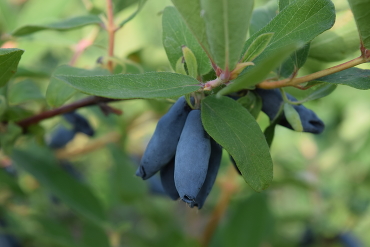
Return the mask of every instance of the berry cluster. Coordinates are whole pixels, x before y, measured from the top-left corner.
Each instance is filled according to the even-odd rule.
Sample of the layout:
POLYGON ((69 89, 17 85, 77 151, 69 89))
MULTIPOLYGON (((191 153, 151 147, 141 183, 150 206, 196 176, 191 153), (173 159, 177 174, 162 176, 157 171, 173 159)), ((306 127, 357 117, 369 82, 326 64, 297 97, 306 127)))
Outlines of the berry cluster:
MULTIPOLYGON (((192 110, 188 105, 184 97, 181 97, 159 121, 152 137, 144 153, 137 171, 135 174, 145 180, 153 176, 156 172, 160 171, 160 176, 163 187, 168 196, 174 200, 180 198, 192 207, 196 206, 200 209, 203 205, 214 184, 220 165, 222 153, 222 147, 213 140, 206 132, 203 127, 201 120, 201 114, 200 110, 192 110)), ((256 89, 255 92, 262 98, 262 111, 265 112, 271 121, 275 119, 284 101, 278 89, 270 90, 256 89)), ((318 134, 324 130, 324 123, 318 118, 314 112, 301 105, 295 105, 294 108, 297 112, 302 123, 303 131, 318 134)), ((278 124, 293 130, 293 128, 287 120, 283 113, 279 119, 278 124)), ((292 96, 287 93, 287 98, 291 101, 298 101, 292 96)), ((230 157, 235 166, 234 160, 230 157)))
MULTIPOLYGON (((262 97, 262 111, 269 117, 271 121, 275 118, 283 101, 282 95, 278 89, 269 90, 261 89, 256 89, 255 92, 262 97)), ((293 105, 294 109, 298 112, 303 128, 303 132, 307 132, 315 134, 319 134, 324 131, 325 126, 321 119, 319 119, 315 113, 311 110, 302 105, 293 105)), ((279 121, 278 124, 285 127, 293 130, 292 126, 289 123, 284 114, 279 121)), ((286 94, 288 99, 293 102, 297 101, 297 99, 290 95, 286 94)))
POLYGON ((191 206, 201 208, 212 188, 216 178, 221 161, 222 149, 215 141, 211 139, 204 129, 201 120, 201 114, 200 110, 192 110, 188 105, 184 97, 181 97, 159 121, 155 131, 144 153, 136 175, 144 179, 148 179, 159 171, 163 187, 166 192, 172 199, 176 200, 180 198, 191 206))

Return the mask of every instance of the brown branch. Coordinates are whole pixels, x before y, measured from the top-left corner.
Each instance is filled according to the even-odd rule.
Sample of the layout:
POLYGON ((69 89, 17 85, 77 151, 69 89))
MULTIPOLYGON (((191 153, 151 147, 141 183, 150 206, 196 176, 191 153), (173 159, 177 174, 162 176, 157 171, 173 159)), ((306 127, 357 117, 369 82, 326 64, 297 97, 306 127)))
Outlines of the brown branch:
POLYGON ((89 106, 101 103, 105 103, 115 101, 119 101, 116 99, 111 99, 95 96, 92 96, 85 98, 67 105, 65 105, 55 109, 43 112, 34 116, 18 121, 17 123, 20 127, 25 128, 31 125, 36 124, 41 121, 62 114, 73 111, 77 109, 82 107, 89 106))

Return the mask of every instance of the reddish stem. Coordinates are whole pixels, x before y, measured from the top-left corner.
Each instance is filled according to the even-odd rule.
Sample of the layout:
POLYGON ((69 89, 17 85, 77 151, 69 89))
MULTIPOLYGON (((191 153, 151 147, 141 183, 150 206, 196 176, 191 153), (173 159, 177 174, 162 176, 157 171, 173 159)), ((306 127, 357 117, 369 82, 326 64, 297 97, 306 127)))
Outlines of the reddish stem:
POLYGON ((82 107, 89 106, 101 103, 105 103, 113 101, 117 101, 117 99, 112 99, 104 98, 96 96, 91 96, 67 105, 65 105, 55 109, 43 112, 34 116, 18 121, 17 123, 20 127, 25 128, 31 125, 36 124, 41 121, 62 114, 73 111, 77 109, 82 107))
MULTIPOLYGON (((112 0, 106 0, 107 6, 107 13, 108 23, 106 28, 108 33, 109 42, 108 47, 108 57, 113 57, 114 55, 114 41, 116 28, 114 24, 114 20, 113 9, 112 0)), ((110 59, 108 62, 108 67, 109 71, 113 72, 113 63, 110 59)))

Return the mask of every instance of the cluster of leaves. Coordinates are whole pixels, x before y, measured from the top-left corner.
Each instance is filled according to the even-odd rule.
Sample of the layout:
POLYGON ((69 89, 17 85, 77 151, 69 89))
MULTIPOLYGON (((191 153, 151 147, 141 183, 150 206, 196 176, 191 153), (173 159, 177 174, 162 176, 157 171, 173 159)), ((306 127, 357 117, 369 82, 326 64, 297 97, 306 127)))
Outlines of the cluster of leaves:
MULTIPOLYGON (((81 92, 102 97, 118 99, 149 98, 171 98, 193 93, 212 94, 202 100, 202 121, 207 132, 231 154, 246 181, 253 189, 260 191, 268 187, 272 180, 272 163, 268 146, 256 121, 241 105, 226 99, 224 95, 246 89, 251 89, 269 77, 271 71, 276 71, 275 78, 289 78, 296 75, 307 59, 310 41, 333 26, 335 18, 334 4, 328 0, 320 1, 280 1, 278 8, 279 13, 271 19, 257 21, 252 18, 253 1, 243 1, 241 6, 239 1, 216 2, 200 1, 173 1, 175 7, 167 7, 163 13, 163 43, 171 65, 179 73, 165 72, 148 73, 133 75, 126 74, 108 75, 72 75, 65 72, 56 71, 52 77, 81 92), (203 77, 213 68, 217 76, 216 80, 205 82, 203 77), (245 41, 251 17, 251 37, 245 41), (186 69, 181 69, 181 60, 184 56, 186 69), (240 116, 236 122, 231 116, 240 116), (188 47, 188 52, 184 52, 184 46, 188 47), (202 91, 209 86, 212 90, 202 91), (210 96, 217 92, 218 97, 210 96), (252 61, 255 66, 248 66, 252 61), (267 24, 261 27, 262 22, 267 24), (180 73, 185 71, 186 75, 180 73)), ((344 84, 361 89, 369 89, 368 77, 369 71, 355 68, 306 82, 308 86, 316 85, 309 96, 300 103, 326 96, 335 89, 337 84, 344 84)), ((356 11, 362 7, 357 4, 352 4, 358 27, 368 26, 366 22, 356 11)), ((361 39, 365 50, 368 46, 366 32, 360 31, 361 39)))
MULTIPOLYGON (((221 145, 233 158, 245 181, 256 191, 262 191, 272 183, 273 168, 268 143, 255 117, 262 107, 254 107, 261 103, 257 97, 253 100, 246 98, 240 101, 232 100, 225 95, 253 90, 261 85, 285 80, 288 87, 292 83, 309 56, 332 62, 347 58, 349 53, 361 47, 362 54, 357 64, 369 61, 370 35, 368 24, 370 16, 366 11, 369 0, 349 1, 354 17, 351 30, 359 31, 360 39, 355 39, 355 35, 346 34, 339 37, 335 30, 330 30, 334 23, 336 14, 333 3, 329 0, 280 0, 278 4, 274 1, 253 10, 253 0, 223 0, 173 0, 174 7, 166 7, 163 12, 163 45, 174 72, 152 72, 140 73, 137 65, 118 63, 116 67, 126 68, 126 74, 116 69, 112 75, 107 69, 100 68, 89 70, 63 65, 55 69, 46 90, 45 98, 48 106, 59 109, 74 96, 90 95, 117 100, 177 98, 184 95, 189 99, 191 95, 199 100, 196 105, 201 111, 203 125, 208 134, 221 145), (350 46, 358 41, 353 50, 342 48, 350 46)), ((27 101, 38 100, 44 97, 30 79, 8 85, 9 79, 34 76, 34 71, 16 68, 25 50, 13 48, 0 50, 0 88, 0 118, 2 122, 0 133, 1 148, 17 165, 30 173, 43 185, 47 187, 74 210, 88 220, 87 230, 105 236, 103 246, 108 246, 108 240, 97 225, 108 229, 106 211, 99 200, 88 187, 73 180, 56 165, 58 161, 42 140, 36 145, 22 149, 20 145, 13 149, 14 144, 24 132, 44 139, 39 125, 22 125, 22 121, 35 114, 23 109, 20 105, 27 101), (65 183, 71 187, 65 189, 65 183)), ((370 70, 349 67, 357 65, 349 62, 351 66, 340 65, 348 69, 333 74, 329 71, 317 77, 311 77, 295 86, 309 88, 305 97, 299 100, 299 104, 326 96, 341 84, 364 90, 370 88, 370 70)), ((103 11, 92 7, 89 14, 45 25, 26 25, 15 30, 10 34, 14 37, 26 36, 43 30, 63 31, 80 28, 89 25, 106 26, 105 22, 97 15, 103 11)), ((125 1, 122 5, 116 3, 116 12, 135 2, 140 10, 144 1, 125 1)), ((121 157, 116 147, 112 147, 112 154, 118 160, 127 158, 121 157)), ((294 109, 291 105, 298 103, 285 100, 286 111, 294 109)), ((118 25, 122 26, 135 16, 136 12, 118 25)), ((115 58, 107 58, 110 63, 115 58)), ((276 125, 272 122, 270 128, 276 125)))

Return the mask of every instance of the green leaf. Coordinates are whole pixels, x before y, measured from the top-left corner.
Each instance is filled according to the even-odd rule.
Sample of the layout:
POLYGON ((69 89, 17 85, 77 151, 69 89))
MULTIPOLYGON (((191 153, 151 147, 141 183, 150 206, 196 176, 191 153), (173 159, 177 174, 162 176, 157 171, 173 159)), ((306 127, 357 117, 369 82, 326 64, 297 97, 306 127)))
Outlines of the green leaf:
MULTIPOLYGON (((253 35, 264 27, 275 17, 278 12, 278 5, 276 0, 271 0, 263 6, 255 9, 253 12, 252 17, 250 23, 249 31, 250 35, 253 35)), ((275 32, 276 30, 272 31, 275 32)))
POLYGON ((0 117, 4 114, 7 108, 7 103, 6 98, 2 95, 0 95, 0 117))
POLYGON ((240 104, 249 111, 254 118, 257 119, 260 112, 262 108, 262 100, 260 96, 252 91, 248 91, 247 95, 238 99, 237 102, 240 104))
MULTIPOLYGON (((337 85, 329 83, 321 83, 319 84, 314 86, 308 89, 308 93, 303 99, 299 100, 299 103, 302 104, 306 102, 314 100, 325 97, 333 92, 337 87, 337 85)), ((309 84, 305 85, 307 86, 311 85, 309 84)), ((314 83, 318 83, 316 82, 311 82, 314 83)))
POLYGON ((5 151, 6 154, 10 154, 12 152, 14 145, 14 144, 18 138, 22 133, 22 128, 21 128, 16 124, 12 122, 9 122, 6 127, 5 130, 1 130, 0 133, 0 144, 1 148, 5 151))
POLYGON ((198 41, 201 46, 210 57, 210 51, 206 32, 206 28, 204 20, 201 15, 201 5, 200 0, 172 0, 172 2, 181 15, 187 25, 198 41))
POLYGON ((283 46, 285 46, 299 42, 304 44, 309 42, 318 35, 328 29, 331 28, 335 20, 335 11, 333 3, 329 0, 295 0, 282 11, 270 22, 263 28, 257 32, 250 38, 247 41, 242 52, 244 53, 254 40, 262 34, 264 33, 273 32, 275 33, 266 49, 258 56, 254 62, 257 64, 260 61, 270 56, 271 52, 283 46))
MULTIPOLYGON (((291 0, 283 0, 279 0, 279 10, 280 12, 286 7, 290 4, 291 0)), ((293 1, 295 0, 292 0, 293 1)))
POLYGON ((354 19, 347 20, 346 11, 341 19, 341 16, 337 16, 337 24, 332 29, 325 32, 320 35, 313 40, 310 47, 309 56, 318 60, 326 62, 332 62, 341 61, 347 58, 355 52, 359 50, 360 39, 358 33, 354 19))
POLYGON ((49 190, 62 201, 68 205, 78 213, 96 224, 103 225, 106 221, 106 216, 100 201, 98 199, 86 185, 79 182, 74 178, 59 167, 58 162, 50 150, 36 145, 29 145, 26 150, 15 149, 12 154, 12 158, 17 166, 21 167, 34 176, 45 188, 49 190))
POLYGON ((287 120, 294 130, 298 132, 303 132, 303 128, 301 120, 299 114, 295 109, 293 106, 288 103, 285 103, 284 106, 284 113, 287 120))
POLYGON ((185 63, 184 65, 183 57, 181 57, 177 60, 175 72, 179 74, 187 75, 185 68, 185 63))
POLYGON ((142 180, 137 177, 138 176, 133 176, 136 170, 134 165, 130 159, 125 153, 124 151, 114 144, 107 145, 114 162, 111 172, 111 185, 112 197, 113 201, 120 203, 123 201, 126 203, 132 202, 142 197, 146 192, 145 185, 142 180))
POLYGON ((241 90, 246 88, 251 87, 263 81, 267 77, 269 73, 282 63, 287 57, 300 46, 296 44, 290 44, 290 45, 277 48, 274 52, 272 50, 268 57, 266 57, 254 66, 250 66, 251 69, 244 70, 241 74, 226 87, 219 91, 217 95, 224 95, 241 90))
POLYGON ((25 195, 23 191, 18 184, 16 178, 5 171, 4 167, 0 168, 0 186, 3 187, 8 187, 10 190, 18 195, 22 195, 21 196, 25 195))
POLYGON ((74 95, 78 91, 69 85, 55 77, 55 75, 69 75, 82 76, 105 75, 110 75, 109 71, 102 69, 87 70, 69 66, 67 65, 64 65, 57 67, 53 74, 54 75, 51 79, 48 87, 46 93, 46 99, 49 105, 53 107, 58 107, 62 105, 74 95))
POLYGON ((213 96, 209 96, 202 100, 202 121, 205 129, 209 135, 227 151, 234 159, 245 180, 254 190, 259 191, 266 189, 272 181, 273 171, 272 161, 267 143, 263 134, 259 126, 252 115, 243 107, 232 99, 225 97, 217 98, 213 96))
POLYGON ((363 44, 366 49, 370 49, 370 30, 369 26, 370 20, 370 13, 369 8, 370 4, 370 0, 348 0, 349 3, 352 11, 354 15, 359 33, 363 44))
POLYGON ((8 92, 8 100, 9 104, 14 105, 26 102, 32 100, 37 100, 44 99, 44 97, 41 92, 37 85, 31 80, 26 79, 26 80, 11 84, 9 87, 8 92))
POLYGON ((0 116, 1 118, 1 120, 12 121, 18 121, 20 120, 31 116, 35 114, 34 113, 23 108, 19 106, 8 106, 6 110, 3 114, 3 116, 0 116))
POLYGON ((0 48, 0 69, 1 67, 0 76, 0 87, 4 86, 15 73, 16 73, 18 64, 24 51, 19 49, 13 48, 6 49, 0 48))
POLYGON ((274 33, 264 33, 257 37, 250 46, 249 46, 242 59, 243 62, 249 61, 253 61, 257 56, 261 54, 270 42, 272 37, 273 37, 274 33))
POLYGON ((322 77, 310 82, 311 83, 319 83, 323 82, 336 84, 341 85, 345 85, 358 89, 362 90, 366 90, 370 89, 370 70, 355 68, 350 68, 345 70, 344 70, 328 76, 322 77))
POLYGON ((193 77, 193 78, 197 79, 198 75, 198 67, 196 58, 194 54, 188 47, 184 46, 182 48, 184 60, 185 60, 189 76, 193 77))
POLYGON ((302 48, 294 52, 291 55, 280 67, 277 72, 278 76, 282 76, 286 78, 290 77, 293 73, 297 73, 300 68, 304 65, 308 57, 309 52, 310 48, 310 43, 308 43, 302 48))
MULTIPOLYGON (((119 25, 120 29, 122 27, 130 21, 140 12, 144 5, 146 1, 147 0, 138 0, 138 6, 135 12, 134 12, 128 17, 122 21, 119 25)), ((121 2, 127 2, 125 1, 118 1, 121 2)), ((133 0, 128 0, 131 1, 133 0)))
POLYGON ((273 224, 273 216, 269 208, 269 203, 267 195, 263 193, 254 193, 252 196, 233 201, 231 205, 230 204, 229 214, 214 236, 212 243, 219 242, 219 246, 248 246, 252 247, 263 246, 263 244, 269 237, 274 229, 273 224))
POLYGON ((138 2, 140 1, 138 0, 114 0, 112 1, 113 3, 113 9, 115 14, 116 14, 125 9, 138 2))
POLYGON ((15 75, 13 76, 18 77, 24 77, 31 78, 29 77, 36 78, 46 78, 50 77, 50 74, 46 72, 45 71, 32 69, 33 68, 18 67, 18 69, 15 75))
POLYGON ((54 243, 58 246, 66 246, 75 247, 77 246, 70 231, 66 226, 65 224, 61 224, 59 220, 54 219, 46 217, 46 216, 37 215, 32 217, 40 225, 41 229, 39 229, 40 234, 42 234, 45 239, 45 240, 49 243, 47 244, 54 243))
POLYGON ((270 147, 271 147, 275 134, 275 128, 276 126, 280 121, 283 116, 284 103, 281 103, 281 104, 277 113, 274 119, 271 121, 269 126, 264 130, 264 134, 267 142, 269 146, 270 147))
POLYGON ((192 77, 174 73, 166 72, 153 72, 148 73, 129 75, 131 74, 125 75, 122 74, 106 76, 81 76, 59 75, 54 76, 58 79, 61 80, 82 92, 89 94, 108 98, 121 99, 144 98, 168 98, 180 96, 196 91, 201 88, 198 81, 192 77))
POLYGON ((106 232, 101 228, 89 222, 84 221, 83 224, 83 232, 81 241, 82 243, 78 246, 89 247, 109 247, 111 246, 106 232))
POLYGON ((177 68, 176 67, 176 63, 179 58, 183 56, 182 51, 182 46, 188 46, 194 54, 197 61, 199 74, 204 75, 212 69, 208 56, 195 38, 178 12, 174 7, 166 7, 164 11, 162 20, 163 32, 163 44, 168 58, 173 69, 177 68))
POLYGON ((202 12, 206 27, 206 31, 212 57, 217 66, 223 70, 232 71, 235 67, 239 59, 248 30, 249 22, 252 14, 254 1, 252 0, 201 0, 202 12))
POLYGON ((89 15, 85 16, 81 16, 75 17, 58 22, 42 25, 27 25, 19 28, 14 31, 13 31, 12 35, 15 36, 22 36, 31 34, 39 31, 46 30, 50 30, 65 31, 82 27, 89 25, 96 24, 103 24, 102 20, 97 16, 95 15, 89 15))

